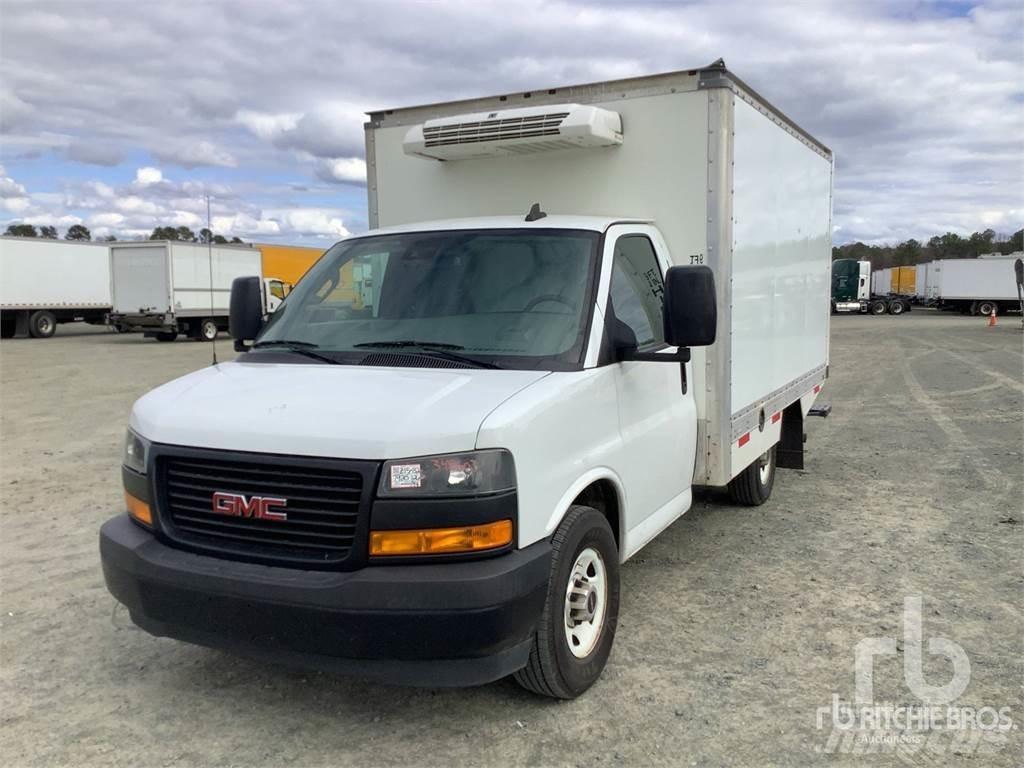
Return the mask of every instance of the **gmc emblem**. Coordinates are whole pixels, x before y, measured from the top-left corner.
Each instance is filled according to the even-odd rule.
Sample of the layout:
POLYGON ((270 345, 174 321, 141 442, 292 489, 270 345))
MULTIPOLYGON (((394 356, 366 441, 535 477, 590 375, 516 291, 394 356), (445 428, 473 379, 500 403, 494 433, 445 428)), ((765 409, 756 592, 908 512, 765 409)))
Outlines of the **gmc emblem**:
POLYGON ((275 507, 286 507, 288 499, 276 497, 247 496, 240 494, 221 492, 213 492, 212 497, 212 512, 221 515, 279 522, 287 520, 287 513, 273 508, 275 507))

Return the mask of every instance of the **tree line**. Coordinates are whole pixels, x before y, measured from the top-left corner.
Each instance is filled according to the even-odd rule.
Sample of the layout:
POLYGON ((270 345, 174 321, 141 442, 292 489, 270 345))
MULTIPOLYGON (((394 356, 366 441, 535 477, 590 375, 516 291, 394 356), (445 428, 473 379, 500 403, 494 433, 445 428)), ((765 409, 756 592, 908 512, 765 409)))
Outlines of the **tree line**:
POLYGON ((995 252, 1006 254, 1024 250, 1024 229, 1016 231, 1008 238, 1000 238, 994 230, 988 229, 964 237, 950 232, 932 237, 925 243, 911 239, 892 245, 867 245, 859 241, 832 248, 832 259, 852 259, 870 261, 874 270, 898 266, 909 266, 940 259, 976 258, 980 255, 995 252))
MULTIPOLYGON (((207 228, 203 228, 197 233, 185 226, 173 227, 155 227, 148 240, 170 240, 182 242, 225 244, 241 244, 245 242, 238 237, 227 238, 213 232, 207 228)), ((60 236, 55 226, 43 226, 37 227, 30 224, 19 223, 9 225, 3 235, 9 236, 57 240, 60 236)), ((80 224, 74 224, 67 229, 63 239, 70 241, 92 241, 92 234, 88 228, 80 224)), ((100 242, 116 242, 117 238, 111 235, 96 239, 100 242)))

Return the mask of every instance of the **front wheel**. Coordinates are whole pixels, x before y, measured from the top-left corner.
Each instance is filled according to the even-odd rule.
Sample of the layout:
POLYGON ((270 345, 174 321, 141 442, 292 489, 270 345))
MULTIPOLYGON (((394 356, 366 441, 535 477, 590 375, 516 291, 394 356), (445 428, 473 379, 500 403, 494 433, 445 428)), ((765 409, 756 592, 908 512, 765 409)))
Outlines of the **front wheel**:
POLYGON ((771 494, 774 482, 776 463, 776 446, 774 446, 759 457, 731 481, 728 486, 730 497, 737 503, 747 506, 758 506, 767 501, 771 494))
POLYGON ((545 607, 536 631, 527 666, 515 673, 515 680, 523 687, 537 694, 564 699, 575 698, 587 690, 601 675, 611 650, 617 625, 619 602, 619 574, 618 553, 613 533, 606 518, 593 507, 574 505, 569 510, 553 536, 551 566, 545 607))

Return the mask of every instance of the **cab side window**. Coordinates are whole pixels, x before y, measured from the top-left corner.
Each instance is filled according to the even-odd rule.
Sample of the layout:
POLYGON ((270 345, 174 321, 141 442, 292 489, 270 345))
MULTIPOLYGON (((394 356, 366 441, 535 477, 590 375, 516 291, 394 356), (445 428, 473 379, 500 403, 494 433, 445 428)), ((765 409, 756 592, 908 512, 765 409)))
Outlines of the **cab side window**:
POLYGON ((630 327, 636 337, 638 349, 642 351, 664 345, 663 313, 664 281, 651 241, 644 235, 627 235, 618 239, 614 251, 612 276, 610 288, 610 304, 615 317, 630 327))

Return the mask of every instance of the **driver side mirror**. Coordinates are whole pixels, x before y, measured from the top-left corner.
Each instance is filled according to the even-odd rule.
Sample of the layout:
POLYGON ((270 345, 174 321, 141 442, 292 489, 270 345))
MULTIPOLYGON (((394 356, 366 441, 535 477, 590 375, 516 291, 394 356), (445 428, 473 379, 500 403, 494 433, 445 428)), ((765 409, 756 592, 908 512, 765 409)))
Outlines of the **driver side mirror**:
POLYGON ((263 304, 261 292, 262 284, 261 278, 257 276, 235 278, 232 283, 229 314, 229 331, 234 340, 234 349, 239 352, 246 351, 245 342, 254 340, 262 328, 263 322, 263 304))
POLYGON ((716 296, 713 271, 707 266, 672 266, 666 272, 663 316, 665 340, 667 344, 681 348, 710 345, 715 341, 717 321, 716 296))

